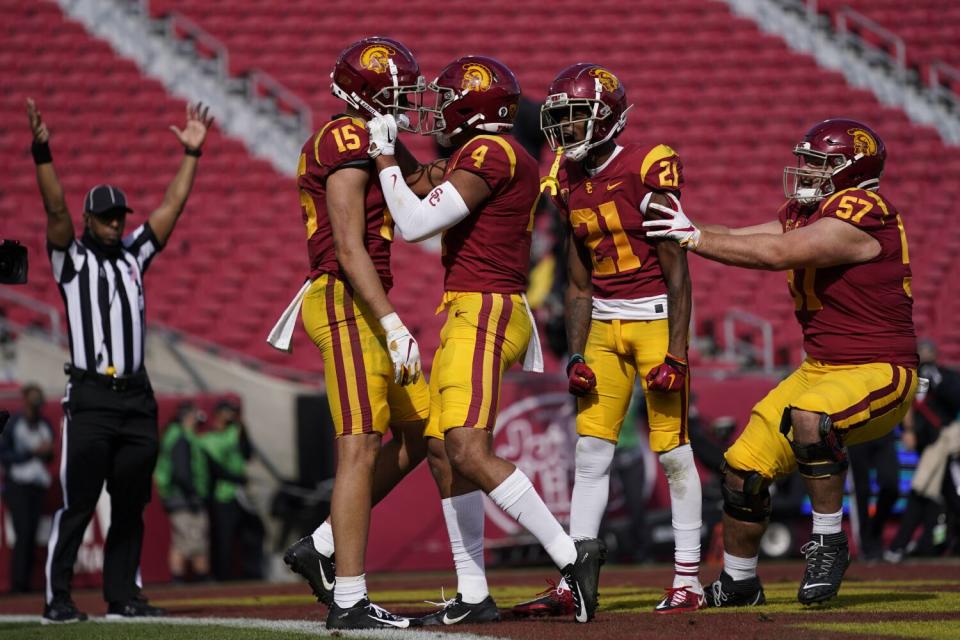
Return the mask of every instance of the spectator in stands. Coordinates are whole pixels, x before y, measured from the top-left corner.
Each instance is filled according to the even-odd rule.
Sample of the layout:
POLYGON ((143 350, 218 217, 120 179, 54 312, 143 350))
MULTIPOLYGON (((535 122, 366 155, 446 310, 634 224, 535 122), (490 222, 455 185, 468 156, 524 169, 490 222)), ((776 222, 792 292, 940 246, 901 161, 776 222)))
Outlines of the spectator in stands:
POLYGON ((30 590, 35 550, 35 540, 44 500, 52 480, 48 465, 54 455, 53 445, 54 441, 52 425, 41 413, 44 402, 43 391, 35 384, 27 384, 22 388, 23 407, 22 412, 13 416, 0 438, 0 460, 5 470, 5 478, 3 495, 13 522, 15 541, 11 565, 11 592, 26 592, 30 590))
POLYGON ((935 343, 928 339, 918 340, 919 376, 929 381, 929 389, 925 395, 918 394, 903 424, 903 443, 905 448, 916 450, 920 458, 900 527, 884 558, 891 562, 899 562, 909 550, 918 555, 927 555, 934 552, 933 531, 942 512, 942 482, 952 483, 950 476, 944 473, 951 445, 950 432, 945 432, 944 427, 956 420, 960 411, 960 373, 938 363, 935 343), (922 524, 925 531, 914 545, 913 535, 922 524))
POLYGON ((892 432, 875 440, 851 446, 848 450, 855 497, 855 503, 859 533, 860 553, 865 560, 878 560, 882 555, 882 535, 884 526, 888 520, 899 495, 899 464, 896 446, 896 435, 892 432), (878 488, 874 512, 870 515, 869 503, 872 496, 871 470, 878 488))
POLYGON ((262 522, 250 504, 243 489, 247 483, 246 463, 252 456, 252 448, 240 415, 240 405, 233 400, 223 399, 217 403, 210 424, 211 429, 202 435, 199 440, 208 457, 213 483, 210 510, 212 541, 213 573, 217 580, 227 580, 237 577, 233 571, 234 543, 239 546, 242 560, 240 577, 254 579, 263 577, 263 550, 264 530, 262 522))
POLYGON ((194 403, 188 401, 179 408, 176 419, 167 426, 161 442, 157 465, 154 476, 157 490, 170 519, 172 536, 169 554, 169 565, 174 582, 182 582, 190 577, 199 580, 209 577, 209 517, 207 511, 207 500, 209 496, 210 475, 207 457, 200 445, 197 434, 197 426, 206 419, 194 403))

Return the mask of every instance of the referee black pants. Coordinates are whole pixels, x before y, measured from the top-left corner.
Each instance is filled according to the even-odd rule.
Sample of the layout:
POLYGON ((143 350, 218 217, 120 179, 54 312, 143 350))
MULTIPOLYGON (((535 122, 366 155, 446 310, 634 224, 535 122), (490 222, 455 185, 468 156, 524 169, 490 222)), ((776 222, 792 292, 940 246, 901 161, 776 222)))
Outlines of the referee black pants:
POLYGON ((92 380, 68 383, 64 400, 65 420, 60 478, 62 483, 63 505, 56 513, 53 520, 46 567, 46 601, 69 596, 74 564, 84 532, 92 517, 105 481, 111 504, 111 518, 104 549, 103 591, 106 602, 125 603, 138 594, 138 573, 144 530, 142 512, 150 499, 153 473, 158 453, 157 405, 149 384, 142 388, 117 391, 92 380))

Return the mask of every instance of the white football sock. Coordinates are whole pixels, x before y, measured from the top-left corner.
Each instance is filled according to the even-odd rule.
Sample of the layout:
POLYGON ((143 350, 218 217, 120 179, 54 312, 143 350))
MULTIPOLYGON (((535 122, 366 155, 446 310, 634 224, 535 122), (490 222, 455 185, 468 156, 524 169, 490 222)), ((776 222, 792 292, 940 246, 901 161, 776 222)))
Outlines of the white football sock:
POLYGON ((696 591, 702 591, 699 580, 699 566, 701 550, 702 504, 702 491, 699 475, 695 465, 692 449, 688 443, 660 454, 659 458, 667 477, 671 496, 672 522, 675 544, 675 574, 673 587, 690 586, 696 591))
POLYGON ((576 561, 577 552, 572 538, 565 533, 559 523, 536 492, 527 476, 520 469, 516 470, 488 495, 500 508, 514 518, 538 539, 558 568, 562 569, 576 561))
POLYGON ((751 558, 741 558, 724 552, 723 561, 724 571, 732 578, 737 581, 750 579, 756 576, 756 572, 758 561, 758 555, 751 558))
POLYGON ((444 499, 441 502, 458 578, 458 590, 464 603, 475 604, 482 602, 489 594, 484 568, 483 532, 484 526, 483 492, 478 490, 466 494, 444 499))
POLYGON ((311 535, 315 549, 323 555, 329 557, 334 555, 334 542, 332 526, 329 520, 322 523, 311 535))
POLYGON ((840 533, 842 529, 842 508, 835 513, 825 514, 819 513, 815 511, 812 512, 813 520, 813 525, 812 532, 814 535, 823 534, 831 534, 840 533))
POLYGON ((607 507, 610 482, 610 471, 616 447, 614 443, 595 437, 583 436, 578 439, 575 456, 576 471, 570 511, 570 536, 575 539, 594 538, 598 535, 601 521, 607 507))
POLYGON ((334 597, 336 605, 342 608, 348 608, 353 606, 368 595, 365 580, 365 574, 358 576, 337 576, 334 591, 334 597))

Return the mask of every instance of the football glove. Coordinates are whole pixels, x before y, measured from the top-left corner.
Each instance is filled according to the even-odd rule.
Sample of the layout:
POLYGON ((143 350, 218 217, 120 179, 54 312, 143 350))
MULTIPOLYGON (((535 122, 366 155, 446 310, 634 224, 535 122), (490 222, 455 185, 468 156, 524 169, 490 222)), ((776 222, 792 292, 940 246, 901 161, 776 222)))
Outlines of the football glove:
POLYGON ((381 155, 392 156, 395 154, 395 146, 398 134, 398 130, 397 123, 393 115, 387 114, 375 117, 368 121, 367 126, 369 137, 368 154, 371 158, 375 158, 381 155))
POLYGON ((594 373, 591 368, 587 365, 583 356, 579 354, 574 354, 569 360, 566 371, 568 376, 568 390, 572 395, 580 397, 585 395, 596 388, 597 381, 594 373))
POLYGON ((701 232, 689 219, 685 214, 678 198, 671 193, 666 193, 674 204, 674 208, 650 201, 642 213, 651 208, 667 217, 647 220, 643 224, 649 238, 662 238, 676 241, 684 248, 696 250, 700 242, 701 232))
POLYGON ((667 392, 679 391, 685 387, 688 368, 686 361, 667 353, 662 363, 652 368, 646 376, 648 390, 667 392))
POLYGON ((396 383, 403 385, 412 384, 418 380, 421 372, 420 354, 418 344, 399 318, 398 314, 394 312, 380 319, 380 323, 386 334, 386 342, 388 350, 394 369, 394 379, 396 383))

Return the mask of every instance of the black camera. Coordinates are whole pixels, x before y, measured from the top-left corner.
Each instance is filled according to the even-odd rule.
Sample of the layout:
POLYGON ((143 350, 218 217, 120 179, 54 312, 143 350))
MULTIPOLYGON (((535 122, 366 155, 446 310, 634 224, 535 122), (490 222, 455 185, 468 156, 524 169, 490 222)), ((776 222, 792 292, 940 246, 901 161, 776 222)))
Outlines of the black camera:
POLYGON ((0 244, 0 283, 5 284, 27 284, 28 266, 28 255, 27 248, 22 245, 17 241, 13 240, 3 240, 0 244))

